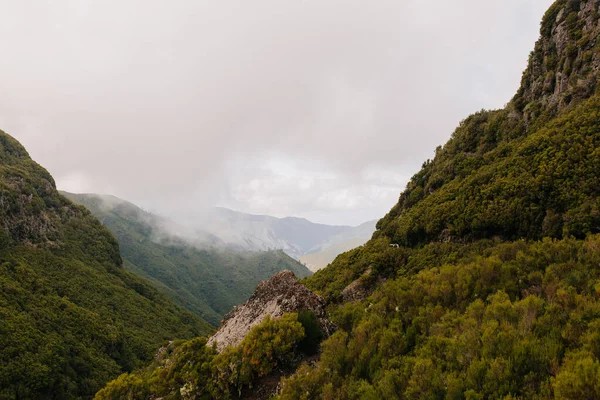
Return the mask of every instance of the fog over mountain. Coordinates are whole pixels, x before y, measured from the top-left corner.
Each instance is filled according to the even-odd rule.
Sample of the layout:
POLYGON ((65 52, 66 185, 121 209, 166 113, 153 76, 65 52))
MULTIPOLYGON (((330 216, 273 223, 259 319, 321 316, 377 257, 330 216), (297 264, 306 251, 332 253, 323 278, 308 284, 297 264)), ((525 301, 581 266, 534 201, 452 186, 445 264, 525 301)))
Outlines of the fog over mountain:
POLYGON ((124 268, 146 279, 173 301, 215 326, 232 307, 246 300, 258 282, 284 270, 290 270, 299 277, 310 276, 310 271, 274 246, 255 249, 228 242, 202 229, 179 225, 165 218, 147 212, 133 204, 113 196, 90 194, 76 194, 61 192, 65 197, 87 208, 114 234, 118 241, 124 268))
POLYGON ((206 215, 204 220, 197 225, 221 240, 224 244, 246 250, 261 251, 275 249, 281 249, 294 258, 299 259, 304 255, 318 252, 327 247, 332 243, 343 241, 349 238, 360 237, 364 242, 370 238, 375 229, 375 220, 359 227, 330 225, 315 223, 303 218, 288 217, 278 218, 266 215, 255 215, 243 213, 224 208, 214 208, 212 215, 206 215))
POLYGON ((117 211, 116 219, 125 219, 129 224, 142 225, 145 237, 158 244, 167 246, 185 244, 202 250, 213 249, 224 249, 242 252, 260 252, 272 250, 282 250, 291 257, 304 262, 314 271, 323 267, 339 254, 362 244, 370 238, 375 230, 375 221, 370 221, 355 227, 344 225, 329 225, 315 223, 303 218, 287 217, 281 218, 265 215, 248 214, 220 207, 204 210, 200 217, 179 223, 158 215, 147 212, 126 201, 111 195, 61 193, 65 196, 91 209, 102 222, 107 218, 114 219, 117 211), (314 255, 307 261, 301 260, 304 255, 314 255), (321 255, 324 250, 328 256, 321 255), (324 265, 322 259, 326 259, 324 265))
POLYGON ((315 0, 287 1, 132 0, 25 2, 0 1, 0 53, 0 276, 0 400, 231 399, 266 400, 331 399, 484 399, 563 400, 600 399, 600 0, 404 1, 315 0))
POLYGON ((460 1, 380 1, 367 4, 361 1, 276 1, 240 2, 135 0, 98 2, 67 0, 49 3, 0 1, 2 35, 0 73, 0 126, 17 138, 56 178, 59 188, 73 192, 111 193, 171 219, 187 219, 199 209, 218 205, 249 213, 301 217, 323 223, 356 225, 382 216, 394 203, 409 178, 432 153, 432 148, 446 140, 458 122, 474 109, 501 107, 513 95, 538 32, 539 20, 551 0, 460 1))

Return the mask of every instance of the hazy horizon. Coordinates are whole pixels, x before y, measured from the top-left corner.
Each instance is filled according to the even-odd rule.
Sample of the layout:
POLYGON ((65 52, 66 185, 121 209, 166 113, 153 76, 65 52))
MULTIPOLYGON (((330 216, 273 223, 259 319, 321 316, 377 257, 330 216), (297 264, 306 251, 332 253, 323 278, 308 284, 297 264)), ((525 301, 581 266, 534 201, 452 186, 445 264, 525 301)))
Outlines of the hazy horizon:
POLYGON ((539 32, 539 21, 551 0, 512 0, 491 3, 472 0, 421 2, 410 0, 404 2, 308 1, 290 3, 273 1, 218 3, 211 2, 115 1, 72 1, 44 4, 1 2, 4 20, 0 30, 7 39, 0 46, 5 61, 0 66, 3 95, 0 101, 0 128, 22 142, 33 158, 55 177, 58 188, 68 192, 110 194, 177 221, 192 217, 199 209, 220 206, 252 214, 301 217, 317 223, 353 226, 383 217, 396 202, 407 181, 432 154, 436 146, 444 144, 462 119, 483 108, 501 108, 513 95, 539 32))
MULTIPOLYGON (((201 221, 204 216, 209 214, 215 210, 223 210, 255 217, 271 217, 279 219, 292 218, 307 220, 312 223, 334 226, 343 226, 358 227, 379 220, 379 218, 364 221, 354 225, 348 224, 326 224, 319 222, 313 221, 304 217, 292 215, 278 216, 268 214, 248 213, 238 210, 221 206, 213 206, 209 208, 203 209, 196 213, 197 221, 201 221)), ((96 196, 104 202, 108 201, 107 197, 120 202, 110 205, 112 204, 106 204, 110 210, 113 208, 115 204, 120 204, 121 201, 129 203, 145 212, 153 214, 159 217, 164 217, 169 218, 159 212, 148 210, 143 207, 128 200, 111 194, 87 192, 75 193, 58 188, 59 191, 64 193, 73 195, 96 196)), ((183 225, 199 228, 203 228, 201 223, 187 221, 183 219, 173 220, 173 221, 183 225)))

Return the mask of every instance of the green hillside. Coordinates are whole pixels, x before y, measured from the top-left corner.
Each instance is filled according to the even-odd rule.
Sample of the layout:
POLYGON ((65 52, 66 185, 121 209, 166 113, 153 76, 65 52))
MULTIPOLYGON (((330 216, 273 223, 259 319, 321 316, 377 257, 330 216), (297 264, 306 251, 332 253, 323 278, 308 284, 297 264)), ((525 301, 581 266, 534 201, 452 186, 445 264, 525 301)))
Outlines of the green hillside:
POLYGON ((47 171, 31 160, 27 152, 15 139, 0 130, 0 288, 0 399, 58 399, 89 398, 108 381, 151 360, 158 346, 166 340, 178 338, 190 338, 210 331, 209 325, 173 304, 146 282, 123 269, 117 241, 85 208, 73 204, 56 191, 53 179, 47 171))
POLYGON ((236 305, 244 302, 252 293, 258 283, 283 270, 291 270, 299 277, 310 276, 310 271, 281 251, 255 252, 240 252, 210 247, 202 243, 196 247, 180 237, 166 233, 170 221, 147 212, 132 204, 114 197, 89 194, 78 194, 62 193, 73 201, 88 208, 117 237, 126 269, 146 278, 178 304, 199 315, 206 320, 217 326, 224 315, 236 305))
POLYGON ((285 383, 281 398, 304 398, 298 394, 310 392, 316 398, 484 399, 488 398, 561 399, 600 398, 600 193, 600 95, 597 84, 600 61, 599 1, 555 1, 542 22, 541 37, 532 53, 518 93, 504 110, 478 112, 461 123, 445 146, 436 148, 434 159, 426 161, 401 195, 398 203, 378 224, 374 239, 360 249, 341 255, 331 266, 308 279, 307 284, 336 303, 342 299, 342 288, 357 279, 374 293, 363 302, 339 304, 334 316, 341 329, 323 345, 322 361, 315 367, 304 367, 285 383))
MULTIPOLYGON (((396 206, 378 223, 374 238, 362 247, 340 255, 332 264, 304 281, 311 288, 327 298, 337 331, 322 343, 319 362, 301 365, 293 375, 283 379, 279 399, 600 399, 600 90, 597 83, 600 72, 600 0, 557 0, 542 19, 541 36, 531 55, 518 92, 504 110, 478 112, 462 122, 446 145, 437 148, 434 155, 411 180, 396 206), (357 296, 350 302, 343 291, 351 282, 357 296)), ((153 372, 162 384, 192 389, 199 395, 213 389, 210 376, 191 373, 184 381, 173 380, 158 367, 153 372)), ((135 393, 135 389, 151 390, 156 383, 139 373, 123 377, 101 393, 135 393)), ((252 349, 237 349, 241 361, 253 356, 252 349)), ((200 370, 201 361, 189 363, 186 371, 200 370)), ((217 397, 236 397, 224 390, 217 397)))

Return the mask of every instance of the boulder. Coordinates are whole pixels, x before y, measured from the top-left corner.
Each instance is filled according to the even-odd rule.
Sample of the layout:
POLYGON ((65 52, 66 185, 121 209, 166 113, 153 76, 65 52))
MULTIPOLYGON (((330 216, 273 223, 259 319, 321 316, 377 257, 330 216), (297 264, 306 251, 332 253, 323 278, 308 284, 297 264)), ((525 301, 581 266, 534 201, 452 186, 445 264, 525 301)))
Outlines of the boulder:
POLYGON ((208 346, 216 345, 217 350, 221 351, 230 346, 237 346, 254 326, 258 325, 268 314, 273 318, 281 317, 284 313, 297 312, 305 310, 314 312, 321 326, 323 332, 327 337, 333 330, 333 324, 326 318, 325 303, 322 297, 315 294, 297 280, 293 272, 289 271, 282 271, 267 280, 260 282, 252 295, 246 303, 236 307, 224 318, 219 329, 208 341, 208 346))

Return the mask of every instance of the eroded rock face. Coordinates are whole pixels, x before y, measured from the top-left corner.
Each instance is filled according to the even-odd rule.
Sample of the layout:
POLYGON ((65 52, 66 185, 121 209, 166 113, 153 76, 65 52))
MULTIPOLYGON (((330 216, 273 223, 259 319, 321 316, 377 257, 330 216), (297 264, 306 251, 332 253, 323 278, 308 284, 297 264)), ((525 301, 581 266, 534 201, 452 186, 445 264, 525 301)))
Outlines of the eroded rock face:
POLYGON ((323 332, 328 336, 332 330, 332 325, 327 319, 325 313, 325 303, 323 299, 298 282, 293 272, 289 271, 282 271, 269 279, 259 283, 254 293, 246 303, 233 309, 223 320, 220 328, 208 341, 209 346, 216 344, 217 350, 220 351, 227 347, 238 345, 252 328, 260 323, 268 315, 275 318, 279 317, 288 312, 297 312, 303 310, 309 310, 315 313, 321 325, 323 332))
POLYGON ((363 274, 363 275, 348 285, 341 293, 345 302, 359 301, 364 299, 372 293, 378 285, 382 284, 386 280, 381 277, 373 275, 371 266, 363 274))
POLYGON ((559 0, 549 9, 542 23, 541 35, 530 58, 528 68, 524 71, 521 88, 515 97, 518 108, 524 108, 523 112, 526 120, 534 118, 539 109, 553 109, 557 112, 567 107, 572 101, 588 98, 596 91, 600 77, 600 56, 597 50, 600 43, 600 0, 583 0, 579 1, 559 0))

